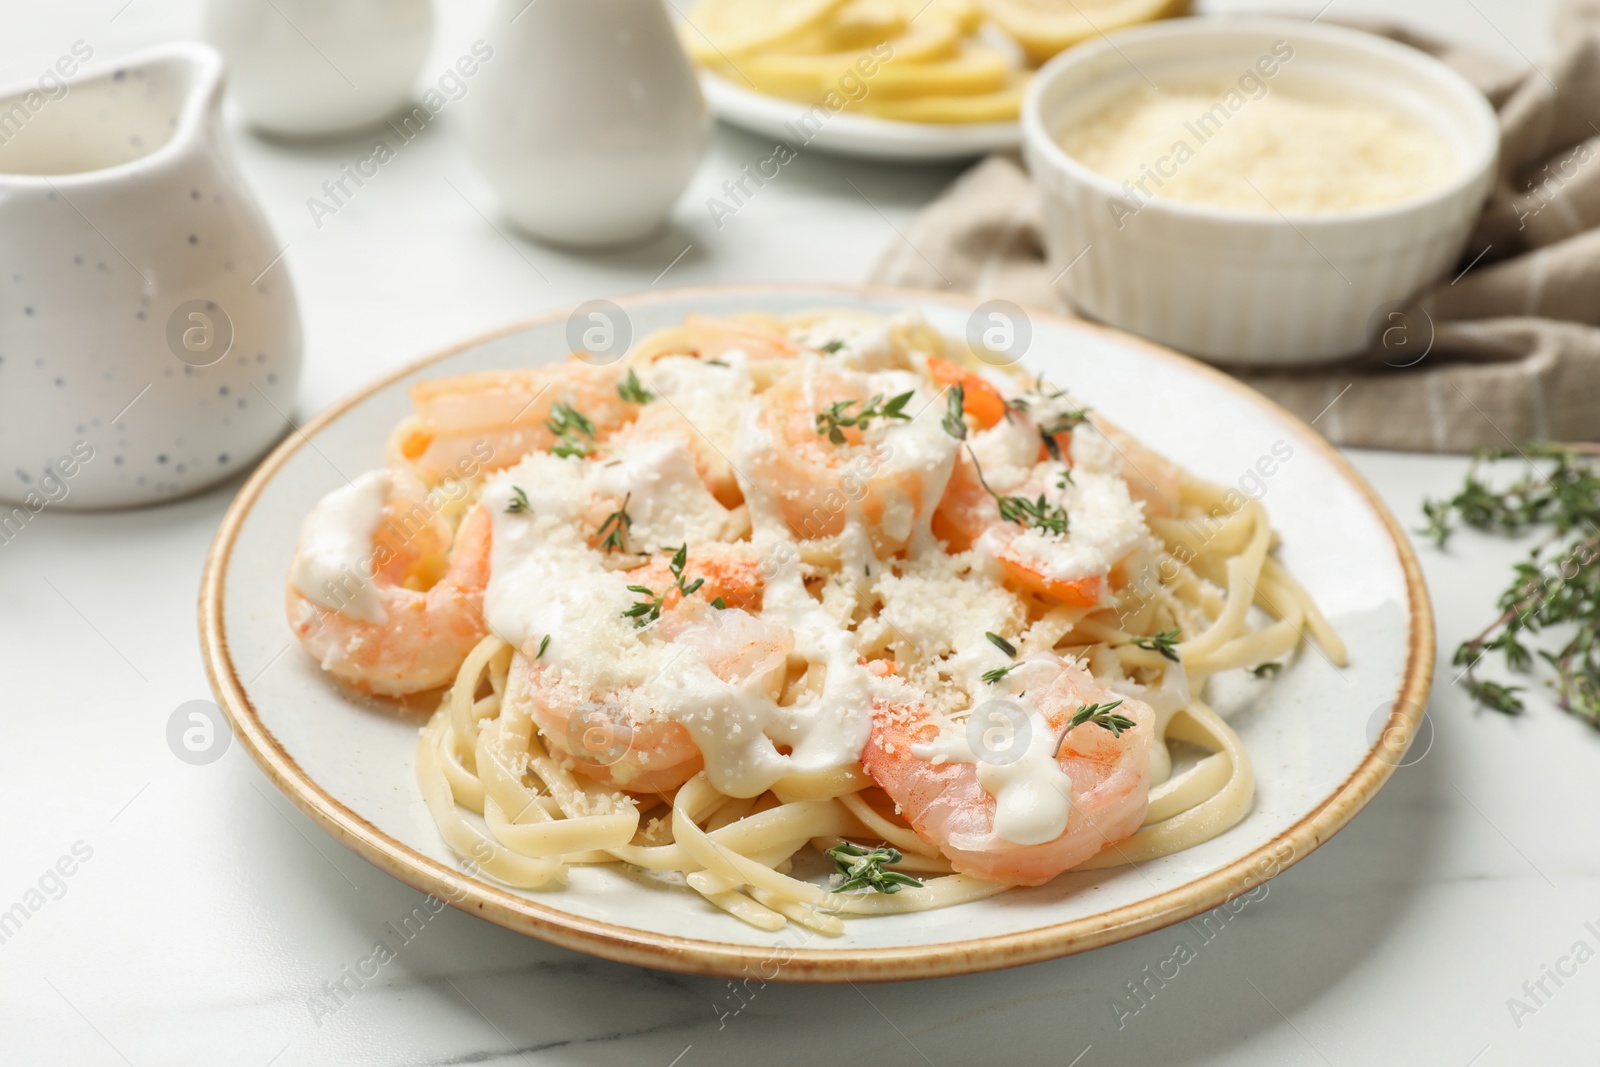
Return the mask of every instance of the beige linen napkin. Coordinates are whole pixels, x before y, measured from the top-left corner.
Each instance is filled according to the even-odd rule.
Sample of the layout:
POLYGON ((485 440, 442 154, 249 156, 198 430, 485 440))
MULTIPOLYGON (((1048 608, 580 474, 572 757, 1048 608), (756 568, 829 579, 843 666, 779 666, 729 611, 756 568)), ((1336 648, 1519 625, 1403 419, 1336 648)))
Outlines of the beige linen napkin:
MULTIPOLYGON (((1476 84, 1498 110, 1503 137, 1500 178, 1460 264, 1409 308, 1390 317, 1372 351, 1352 361, 1287 372, 1236 371, 1240 378, 1311 422, 1334 443, 1399 450, 1453 452, 1537 439, 1590 440, 1600 438, 1600 0, 1564 0, 1556 17, 1559 57, 1533 71, 1518 71, 1486 56, 1387 25, 1361 26, 1436 55, 1476 84)), ((1035 190, 1016 156, 998 155, 973 167, 919 215, 873 271, 874 281, 959 291, 1051 309, 1060 305, 1049 283, 1063 265, 1046 262, 1035 190)))

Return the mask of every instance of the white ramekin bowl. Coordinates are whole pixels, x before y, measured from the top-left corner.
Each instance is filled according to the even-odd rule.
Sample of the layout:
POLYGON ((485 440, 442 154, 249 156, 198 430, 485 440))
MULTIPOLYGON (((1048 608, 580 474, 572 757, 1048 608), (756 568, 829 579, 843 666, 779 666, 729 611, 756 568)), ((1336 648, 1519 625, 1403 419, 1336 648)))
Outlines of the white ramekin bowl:
POLYGON ((1482 95, 1448 67, 1414 49, 1359 31, 1292 20, 1196 18, 1160 22, 1115 33, 1069 50, 1045 65, 1034 77, 1023 107, 1024 151, 1041 196, 1045 238, 1057 293, 1080 313, 1212 361, 1243 365, 1284 365, 1331 360, 1367 349, 1369 328, 1387 305, 1409 298, 1456 263, 1494 181, 1499 136, 1496 116, 1482 95), (1120 184, 1073 159, 1056 143, 1056 133, 1138 86, 1193 87, 1202 80, 1235 81, 1249 71, 1274 91, 1348 90, 1353 98, 1386 101, 1430 126, 1444 138, 1458 165, 1450 182, 1421 197, 1373 209, 1323 214, 1250 213, 1130 194, 1120 184), (1265 80, 1257 61, 1281 56, 1287 45, 1291 58, 1264 65, 1275 73, 1265 80))

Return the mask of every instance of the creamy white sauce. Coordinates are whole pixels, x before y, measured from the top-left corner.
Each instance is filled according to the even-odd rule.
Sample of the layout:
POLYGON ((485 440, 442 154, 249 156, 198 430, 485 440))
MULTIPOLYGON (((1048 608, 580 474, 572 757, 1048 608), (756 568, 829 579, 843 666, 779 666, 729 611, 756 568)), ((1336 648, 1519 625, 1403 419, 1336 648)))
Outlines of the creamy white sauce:
POLYGON ((741 350, 731 350, 722 356, 720 364, 688 356, 666 356, 651 362, 641 375, 643 384, 660 399, 669 402, 722 456, 730 455, 741 414, 755 390, 747 356, 741 350))
POLYGON ((1074 471, 1074 480, 1063 489, 1051 488, 1044 491, 1048 504, 1064 506, 1070 521, 1066 537, 1031 526, 1017 535, 993 526, 979 538, 978 549, 993 558, 1003 548, 1038 572, 1058 581, 1070 581, 1106 574, 1115 563, 1133 551, 1148 535, 1143 519, 1142 506, 1132 500, 1125 482, 1120 477, 1088 471, 1074 471))
MULTIPOLYGON (((629 494, 638 546, 688 543, 692 562, 696 545, 716 540, 710 528, 721 506, 687 491, 694 471, 682 464, 682 442, 654 441, 625 446, 615 462, 562 459, 538 453, 492 479, 482 497, 493 516, 494 532, 485 613, 491 630, 530 655, 544 635, 552 636, 543 660, 592 699, 614 702, 638 723, 669 720, 683 724, 703 754, 711 785, 732 796, 755 796, 792 772, 824 772, 855 766, 870 730, 869 676, 859 662, 852 634, 830 617, 805 589, 798 564, 770 568, 759 620, 735 609, 705 611, 699 630, 665 640, 659 623, 639 628, 622 615, 638 599, 625 572, 606 570, 601 552, 587 546, 576 522, 596 491, 617 498, 629 494), (762 634, 793 632, 793 654, 825 669, 821 691, 790 706, 779 706, 771 677, 722 680, 711 669, 719 657, 736 658, 762 634), (526 512, 506 513, 514 485, 523 488, 530 505, 526 512)), ((762 513, 760 528, 771 530, 783 525, 762 513)), ((752 551, 774 548, 770 537, 752 546, 752 551)), ((757 487, 745 486, 749 498, 762 497, 757 487)))
POLYGON ((1000 492, 1009 491, 1025 482, 1038 463, 1042 441, 1036 424, 1031 418, 1016 415, 1008 419, 1002 419, 991 428, 971 433, 969 439, 971 449, 990 487, 1000 492))
POLYGON ((866 371, 888 369, 897 366, 897 353, 891 336, 897 319, 887 320, 841 315, 822 319, 803 327, 789 331, 793 340, 820 351, 826 346, 833 349, 828 355, 831 362, 843 367, 866 371))
POLYGON ((385 470, 374 470, 358 476, 352 483, 326 494, 304 519, 291 572, 292 586, 310 601, 326 609, 369 622, 382 623, 388 619, 379 594, 373 583, 374 538, 382 522, 384 506, 392 486, 391 474, 385 470))
MULTIPOLYGON (((716 789, 733 796, 755 796, 791 774, 831 772, 856 766, 870 733, 875 679, 861 662, 855 633, 806 588, 798 545, 784 517, 778 486, 746 477, 756 458, 778 446, 751 395, 742 357, 725 369, 668 357, 649 370, 646 385, 691 407, 742 413, 726 420, 728 455, 748 507, 752 540, 741 548, 762 561, 765 586, 760 617, 696 606, 678 610, 670 635, 661 622, 637 628, 624 614, 641 596, 627 589, 631 579, 586 542, 598 514, 628 498, 630 550, 654 553, 687 542, 692 566, 696 548, 731 537, 730 514, 703 486, 685 443, 667 436, 628 442, 604 459, 559 458, 538 452, 489 480, 483 495, 495 526, 485 613, 491 629, 530 656, 548 634, 544 663, 587 699, 611 702, 638 723, 673 721, 685 727, 705 758, 707 776, 716 789), (733 676, 719 665, 780 645, 822 678, 791 705, 781 705, 782 655, 758 677, 733 676), (514 486, 526 493, 528 510, 508 514, 514 486)), ((942 427, 943 408, 920 378, 900 370, 854 372, 830 363, 828 373, 859 373, 864 396, 914 391, 909 420, 876 419, 863 434, 876 464, 868 479, 883 510, 874 516, 887 537, 911 544, 896 576, 876 557, 860 498, 845 504, 839 581, 845 607, 900 582, 902 595, 887 594, 883 617, 928 642, 946 677, 977 701, 1024 692, 1036 665, 1026 661, 998 684, 983 683, 982 674, 1012 661, 982 635, 987 631, 1017 634, 1026 622, 1019 600, 1002 586, 992 560, 975 551, 942 576, 921 569, 944 559, 929 530, 933 505, 943 496, 959 445, 942 427), (955 583, 943 598, 928 595, 938 582, 955 583)), ((976 762, 980 784, 996 799, 995 836, 1018 845, 1046 842, 1064 833, 1071 810, 1071 782, 1054 757, 1054 735, 1040 710, 1024 702, 1031 727, 1028 747, 1010 764, 980 761, 950 726, 953 748, 926 755, 976 762)), ((1062 544, 1048 545, 1050 567, 1108 568, 1124 539, 1122 522, 1130 517, 1141 530, 1142 517, 1106 459, 1085 446, 1079 485, 1061 493, 1083 561, 1062 560, 1062 544)), ((985 442, 998 464, 1028 470, 1039 446, 1036 428, 1021 418, 985 442)), ((809 387, 826 357, 802 358, 806 402, 818 400, 809 387)))
POLYGON ((978 720, 970 720, 964 733, 948 725, 932 743, 913 745, 912 754, 931 763, 956 762, 975 764, 979 784, 995 800, 994 837, 1015 845, 1036 845, 1053 841, 1066 831, 1072 808, 1071 780, 1055 758, 1060 739, 1038 707, 1013 696, 1013 704, 1021 710, 1026 722, 1025 730, 1004 716, 995 716, 992 722, 984 721, 983 704, 973 710, 978 720), (999 731, 993 742, 974 746, 971 739, 975 733, 982 739, 987 731, 999 731))

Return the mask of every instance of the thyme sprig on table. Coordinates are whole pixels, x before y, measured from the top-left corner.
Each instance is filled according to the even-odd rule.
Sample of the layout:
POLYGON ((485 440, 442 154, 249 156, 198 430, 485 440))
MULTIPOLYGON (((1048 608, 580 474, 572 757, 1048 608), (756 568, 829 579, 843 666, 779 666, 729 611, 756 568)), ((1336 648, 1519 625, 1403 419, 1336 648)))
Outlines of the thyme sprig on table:
POLYGON ((876 394, 866 402, 851 400, 835 402, 815 415, 815 430, 820 435, 826 434, 832 444, 843 445, 848 441, 841 430, 845 427, 855 427, 865 430, 873 419, 893 419, 909 421, 911 416, 904 413, 904 408, 914 396, 914 391, 907 391, 885 401, 882 394, 876 394), (860 411, 852 413, 848 409, 860 405, 860 411))
POLYGON ((842 892, 862 888, 869 888, 879 893, 893 894, 905 886, 920 888, 923 883, 913 876, 883 868, 903 861, 903 855, 894 847, 882 846, 871 849, 849 842, 825 850, 827 855, 833 859, 843 880, 833 888, 832 892, 842 892))
POLYGON ((1449 499, 1424 501, 1425 532, 1442 548, 1458 523, 1478 529, 1518 533, 1545 527, 1549 532, 1514 569, 1512 582, 1498 597, 1499 616, 1457 648, 1452 662, 1465 668, 1462 679, 1471 697, 1485 706, 1510 716, 1524 712, 1523 688, 1477 677, 1476 670, 1485 656, 1498 651, 1511 671, 1525 675, 1533 670, 1536 656, 1553 667, 1559 706, 1600 728, 1600 568, 1592 566, 1600 553, 1600 450, 1553 443, 1533 443, 1514 449, 1489 449, 1476 452, 1461 490, 1449 499), (1482 476, 1485 466, 1513 459, 1535 461, 1521 477, 1504 488, 1496 488, 1482 476), (1559 647, 1534 647, 1533 638, 1557 626, 1567 638, 1559 647))

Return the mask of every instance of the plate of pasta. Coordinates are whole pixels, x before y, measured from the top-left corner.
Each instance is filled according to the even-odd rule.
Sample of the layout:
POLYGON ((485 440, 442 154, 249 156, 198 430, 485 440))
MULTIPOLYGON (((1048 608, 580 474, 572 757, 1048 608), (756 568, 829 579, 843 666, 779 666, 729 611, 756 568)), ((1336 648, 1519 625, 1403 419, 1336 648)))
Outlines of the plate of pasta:
POLYGON ((1359 811, 1398 763, 1428 696, 1434 635, 1426 592, 1404 535, 1361 477, 1308 427, 1219 372, 1145 342, 1064 316, 1020 310, 1022 342, 993 346, 989 306, 961 296, 888 289, 771 284, 651 293, 536 319, 423 360, 333 407, 279 447, 243 488, 218 531, 200 595, 202 643, 213 685, 241 740, 279 789, 344 844, 406 882, 511 929, 613 959, 676 970, 800 981, 885 980, 972 972, 1079 952, 1221 907, 1306 855, 1359 811))

